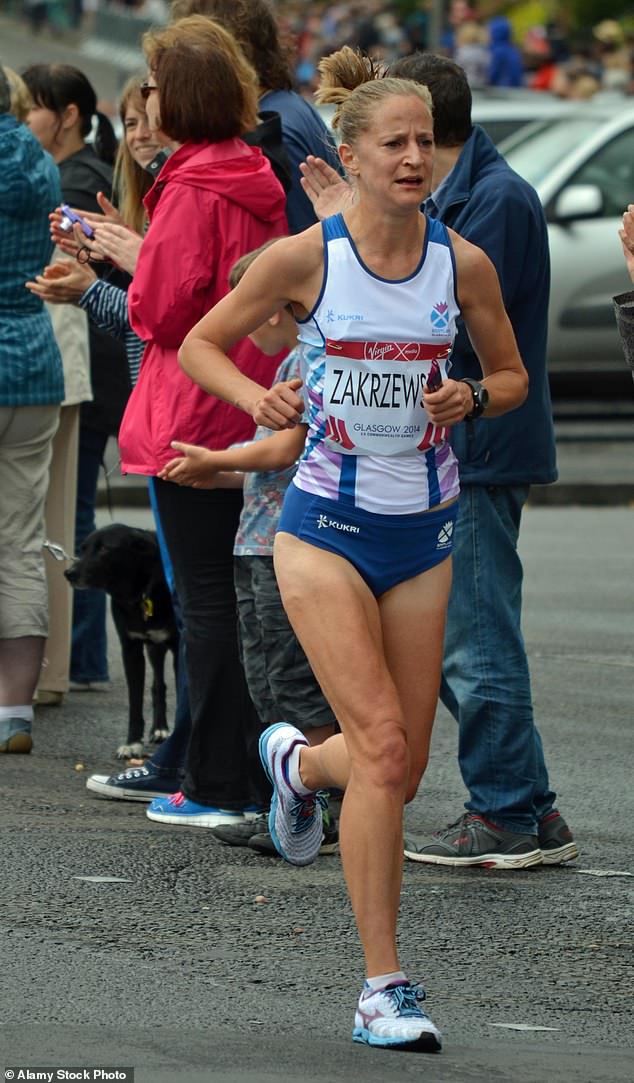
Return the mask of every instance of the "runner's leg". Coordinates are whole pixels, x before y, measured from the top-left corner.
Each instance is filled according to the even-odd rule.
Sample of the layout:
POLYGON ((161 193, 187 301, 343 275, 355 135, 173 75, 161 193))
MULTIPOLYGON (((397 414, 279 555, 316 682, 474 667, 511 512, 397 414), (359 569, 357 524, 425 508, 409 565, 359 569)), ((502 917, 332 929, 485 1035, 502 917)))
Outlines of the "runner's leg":
POLYGON ((448 562, 387 592, 378 602, 351 564, 342 558, 284 533, 276 538, 276 570, 286 610, 343 732, 315 749, 302 749, 301 772, 304 784, 314 790, 334 785, 346 790, 340 826, 341 850, 345 875, 366 958, 368 975, 399 971, 395 935, 402 869, 402 817, 405 798, 412 795, 424 767, 437 694, 444 613, 450 575, 448 562), (385 655, 394 668, 398 689, 385 655))

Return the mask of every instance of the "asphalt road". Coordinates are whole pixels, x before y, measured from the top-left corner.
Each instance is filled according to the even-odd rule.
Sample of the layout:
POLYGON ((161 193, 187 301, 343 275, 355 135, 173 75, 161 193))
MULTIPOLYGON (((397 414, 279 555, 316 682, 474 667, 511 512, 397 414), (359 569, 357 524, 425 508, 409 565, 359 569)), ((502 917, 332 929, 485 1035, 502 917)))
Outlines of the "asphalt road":
MULTIPOLYGON (((0 1066, 134 1065, 137 1081, 338 1082, 354 1076, 373 1082, 420 1078, 457 1083, 630 1082, 634 1057, 633 959, 634 791, 631 784, 634 611, 634 508, 531 508, 526 513, 521 545, 526 565, 525 631, 532 665, 536 711, 562 810, 573 827, 583 854, 574 866, 518 872, 458 870, 406 865, 401 920, 401 952, 407 972, 427 984, 430 1013, 444 1032, 445 1050, 439 1057, 373 1052, 353 1044, 349 1034, 363 966, 337 857, 324 857, 305 869, 218 845, 206 830, 152 824, 139 804, 101 800, 84 789, 87 773, 116 770, 113 752, 124 730, 125 690, 114 632, 111 636, 112 692, 69 695, 62 707, 37 709, 33 755, 4 757, 0 767, 0 945, 0 1066)), ((440 709, 427 776, 407 816, 410 828, 428 832, 459 815, 464 794, 455 761, 455 723, 440 709)), ((148 524, 148 512, 125 508, 114 518, 148 524)))

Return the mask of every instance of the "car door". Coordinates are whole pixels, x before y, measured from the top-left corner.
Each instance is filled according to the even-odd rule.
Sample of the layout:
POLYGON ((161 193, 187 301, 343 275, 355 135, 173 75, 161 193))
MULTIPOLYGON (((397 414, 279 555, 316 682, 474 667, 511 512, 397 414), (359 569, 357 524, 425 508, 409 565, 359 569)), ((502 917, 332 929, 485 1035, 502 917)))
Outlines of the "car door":
POLYGON ((611 300, 612 296, 630 287, 618 234, 623 213, 629 202, 634 202, 634 117, 630 126, 608 139, 571 173, 565 184, 551 197, 545 207, 549 228, 552 271, 549 329, 549 366, 552 372, 600 368, 623 369, 622 351, 615 324, 611 300), (562 195, 571 195, 572 186, 592 186, 600 192, 600 209, 592 215, 562 218, 557 211, 563 206, 562 195))

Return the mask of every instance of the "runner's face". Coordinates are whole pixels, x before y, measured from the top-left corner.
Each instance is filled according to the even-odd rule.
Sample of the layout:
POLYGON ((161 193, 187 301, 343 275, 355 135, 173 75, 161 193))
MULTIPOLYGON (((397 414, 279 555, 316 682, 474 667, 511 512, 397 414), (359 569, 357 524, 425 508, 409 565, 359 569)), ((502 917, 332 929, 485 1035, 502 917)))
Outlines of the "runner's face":
POLYGON ((151 162, 161 148, 155 136, 150 130, 146 112, 135 107, 130 103, 126 106, 124 122, 126 145, 134 161, 144 169, 151 162))
POLYGON ((354 146, 342 145, 342 159, 349 173, 356 177, 360 190, 405 211, 419 206, 430 192, 433 162, 433 124, 431 115, 424 103, 416 94, 390 96, 376 109, 371 124, 361 135, 354 146))

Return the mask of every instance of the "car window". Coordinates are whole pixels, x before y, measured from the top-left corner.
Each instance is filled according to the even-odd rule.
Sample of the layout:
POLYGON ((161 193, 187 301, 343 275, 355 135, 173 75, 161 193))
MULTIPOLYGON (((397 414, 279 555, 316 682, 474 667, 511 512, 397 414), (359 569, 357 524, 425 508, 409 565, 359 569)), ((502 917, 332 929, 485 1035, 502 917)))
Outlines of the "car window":
POLYGON ((504 140, 521 128, 531 122, 532 118, 528 117, 518 118, 502 118, 480 119, 473 117, 477 122, 486 132, 494 143, 497 144, 504 140))
POLYGON ((499 149, 511 167, 534 186, 538 185, 565 156, 570 151, 577 147, 585 138, 596 130, 597 118, 568 117, 564 119, 539 121, 522 129, 507 141, 499 145, 499 149))
POLYGON ((603 197, 603 208, 601 217, 612 217, 622 215, 630 202, 634 202, 634 126, 618 135, 594 154, 570 179, 568 184, 591 184, 599 187, 603 197))

